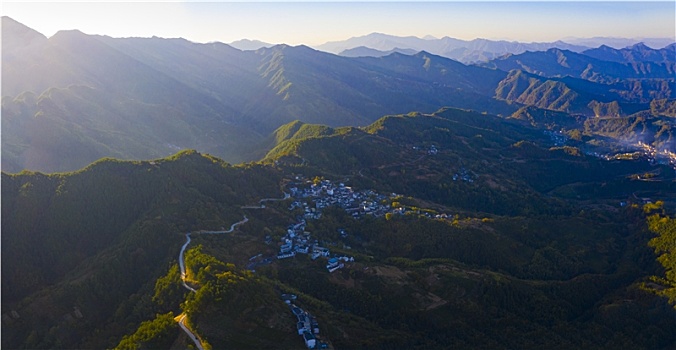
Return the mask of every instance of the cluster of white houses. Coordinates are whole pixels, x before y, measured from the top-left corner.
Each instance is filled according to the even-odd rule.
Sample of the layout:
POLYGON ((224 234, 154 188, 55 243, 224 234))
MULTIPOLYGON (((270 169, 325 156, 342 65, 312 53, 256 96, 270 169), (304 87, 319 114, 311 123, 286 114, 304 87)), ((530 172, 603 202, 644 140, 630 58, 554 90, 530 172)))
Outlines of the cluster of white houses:
POLYGON ((554 145, 555 146, 563 146, 568 140, 568 136, 561 131, 556 131, 547 130, 543 131, 544 134, 550 137, 551 141, 554 145))
MULTIPOLYGON (((403 207, 397 208, 391 208, 390 201, 396 199, 397 195, 393 193, 389 197, 378 193, 372 190, 354 191, 350 187, 340 183, 336 185, 329 180, 323 180, 317 183, 307 181, 308 186, 303 188, 295 187, 288 188, 294 200, 289 206, 289 210, 304 208, 304 214, 298 217, 296 223, 288 226, 286 234, 282 237, 280 249, 277 255, 278 260, 294 257, 298 254, 310 255, 312 260, 322 257, 329 258, 326 267, 330 273, 344 267, 344 262, 354 262, 354 257, 331 257, 329 249, 319 245, 318 241, 312 239, 310 233, 305 231, 307 219, 319 219, 324 208, 331 206, 337 206, 343 209, 357 219, 365 215, 371 215, 375 217, 383 217, 386 213, 401 214, 406 214, 409 210, 403 207), (314 205, 309 204, 307 198, 312 198, 314 205)), ((416 210, 412 212, 429 218, 446 219, 450 217, 446 214, 432 214, 427 211, 416 210)), ((455 175, 465 181, 473 181, 472 176, 466 169, 462 168, 461 173, 455 175)), ((341 238, 346 238, 348 233, 344 230, 340 229, 341 238)), ((266 243, 271 243, 270 237, 266 237, 266 243)))
MULTIPOLYGON (((388 213, 404 215, 409 212, 433 219, 447 220, 453 216, 444 213, 432 214, 427 211, 411 210, 404 207, 394 208, 389 204, 391 200, 396 200, 398 195, 394 193, 387 197, 372 190, 354 191, 350 187, 340 183, 336 185, 329 180, 322 180, 319 184, 312 183, 309 187, 303 188, 293 187, 289 189, 294 200, 289 207, 289 211, 300 207, 304 209, 304 219, 317 219, 321 217, 321 210, 329 206, 339 206, 354 217, 358 219, 366 215, 371 215, 375 217, 381 217, 388 213), (314 205, 308 204, 307 198, 313 198, 314 205)), ((475 175, 465 168, 461 168, 453 177, 454 181, 459 180, 470 182, 474 182, 475 175)), ((347 233, 341 228, 340 232, 341 238, 347 238, 347 233)), ((433 146, 430 150, 437 150, 433 146)))
POLYGON ((310 349, 321 348, 319 349, 327 348, 328 344, 318 341, 317 336, 320 332, 319 325, 315 317, 308 312, 299 307, 293 303, 297 298, 297 296, 292 294, 282 294, 282 298, 289 306, 292 312, 297 319, 296 327, 298 334, 302 336, 306 346, 310 349))
POLYGON ((432 144, 430 147, 420 146, 412 146, 413 150, 420 150, 424 152, 429 155, 434 155, 438 154, 439 151, 436 145, 432 144))
POLYGON ((472 183, 474 182, 474 177, 472 173, 469 173, 471 172, 464 167, 460 169, 459 173, 455 173, 453 177, 453 181, 461 180, 464 181, 472 183))
MULTIPOLYGON (((309 254, 312 260, 322 257, 330 257, 330 249, 319 246, 317 239, 312 241, 310 233, 305 231, 306 223, 305 218, 300 218, 297 224, 288 225, 287 232, 282 238, 280 249, 277 256, 278 260, 294 257, 298 254, 309 254)), ((353 257, 330 258, 326 267, 329 272, 333 272, 345 266, 342 261, 354 261, 353 257)))
POLYGON ((387 199, 395 198, 397 194, 393 194, 389 197, 378 193, 372 190, 355 191, 350 187, 340 183, 336 185, 329 180, 323 180, 318 183, 313 183, 308 187, 300 189, 297 187, 290 188, 291 196, 297 199, 290 205, 289 210, 300 208, 304 208, 304 217, 310 219, 317 219, 321 217, 321 209, 331 206, 337 206, 343 209, 354 217, 359 218, 365 215, 371 215, 377 217, 383 216, 390 211, 390 207, 389 203, 382 203, 387 199), (314 205, 312 206, 302 199, 313 198, 314 205))

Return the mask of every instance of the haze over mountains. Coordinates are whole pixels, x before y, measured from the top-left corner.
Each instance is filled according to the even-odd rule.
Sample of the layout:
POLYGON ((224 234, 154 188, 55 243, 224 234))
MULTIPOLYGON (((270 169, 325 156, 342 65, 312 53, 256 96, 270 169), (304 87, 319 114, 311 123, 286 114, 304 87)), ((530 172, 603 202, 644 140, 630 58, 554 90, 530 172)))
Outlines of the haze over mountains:
MULTIPOLYGON (((409 349, 662 349, 676 346, 676 218, 676 93, 674 44, 658 50, 640 43, 623 49, 558 47, 503 55, 471 65, 429 51, 399 47, 390 53, 361 46, 338 55, 309 48, 241 41, 234 46, 216 42, 201 44, 181 39, 115 38, 64 30, 49 38, 9 18, 2 17, 2 275, 2 348, 57 349, 260 349, 330 348, 409 349)), ((523 49, 515 43, 475 42, 480 49, 460 53, 464 58, 492 56, 483 50, 523 49)))
POLYGON ((508 53, 521 53, 527 51, 542 51, 552 48, 566 49, 577 52, 587 49, 588 47, 570 44, 560 41, 549 43, 526 43, 503 41, 497 41, 485 39, 475 39, 469 41, 447 37, 439 39, 432 38, 400 37, 377 33, 373 33, 365 36, 351 38, 344 41, 330 42, 316 46, 317 49, 343 55, 344 51, 360 47, 366 47, 377 50, 386 51, 397 49, 410 49, 416 51, 426 51, 441 56, 468 63, 479 61, 486 61, 508 53))
MULTIPOLYGON (((657 49, 664 48, 674 43, 674 39, 662 38, 637 38, 633 39, 605 37, 585 38, 577 38, 571 37, 552 42, 533 42, 529 43, 513 41, 482 39, 464 40, 446 37, 440 39, 430 36, 426 36, 422 38, 412 36, 404 37, 378 33, 372 33, 367 35, 311 46, 316 49, 348 57, 382 57, 394 52, 412 54, 422 51, 457 60, 465 63, 484 62, 506 54, 518 54, 528 51, 545 51, 552 48, 580 52, 603 46, 613 49, 624 49, 639 44, 649 46, 657 49)), ((241 50, 254 50, 275 45, 255 40, 243 39, 228 44, 241 50)))
POLYGON ((567 37, 562 39, 562 41, 577 45, 586 46, 593 48, 605 45, 616 49, 620 49, 634 45, 639 43, 643 43, 651 47, 658 48, 668 46, 674 42, 674 38, 638 38, 630 39, 626 38, 610 37, 577 38, 575 37, 567 37))
POLYGON ((228 44, 233 47, 240 50, 257 50, 263 48, 267 48, 275 45, 267 43, 257 40, 241 39, 242 40, 235 41, 228 44))
POLYGON ((578 53, 601 46, 617 49, 622 49, 639 44, 650 46, 658 49, 662 48, 670 50, 673 54, 674 50, 666 47, 674 43, 673 39, 659 38, 626 39, 618 38, 596 38, 586 39, 570 38, 553 42, 525 43, 515 41, 480 39, 464 40, 447 37, 439 39, 432 37, 419 38, 415 37, 401 37, 378 33, 373 33, 359 37, 355 37, 342 41, 328 42, 314 47, 318 49, 348 57, 365 56, 380 57, 392 52, 411 53, 410 51, 426 51, 441 56, 467 63, 484 62, 508 54, 519 54, 529 51, 544 51, 554 48, 578 53))
MULTIPOLYGON (((115 38, 85 34, 78 31, 62 31, 48 38, 7 17, 3 17, 2 146, 3 170, 16 172, 25 169, 48 171, 74 170, 107 155, 131 160, 165 156, 183 148, 195 148, 234 162, 255 160, 267 152, 264 145, 268 135, 280 125, 296 120, 333 126, 364 126, 385 115, 409 111, 433 112, 445 105, 508 116, 526 105, 588 116, 618 116, 649 110, 651 101, 675 98, 673 45, 657 51, 643 45, 621 50, 604 47, 579 53, 558 48, 501 57, 478 66, 468 65, 424 51, 409 55, 397 52, 381 57, 343 57, 301 46, 278 45, 253 51, 242 51, 221 43, 198 44, 181 39, 143 38, 115 38)), ((455 41, 451 39, 427 40, 410 37, 396 44, 435 42, 442 51, 455 41)), ((522 44, 475 41, 476 47, 526 48, 522 44)), ((394 40, 388 36, 377 35, 383 40, 394 40)), ((581 51, 585 48, 566 46, 581 51)))

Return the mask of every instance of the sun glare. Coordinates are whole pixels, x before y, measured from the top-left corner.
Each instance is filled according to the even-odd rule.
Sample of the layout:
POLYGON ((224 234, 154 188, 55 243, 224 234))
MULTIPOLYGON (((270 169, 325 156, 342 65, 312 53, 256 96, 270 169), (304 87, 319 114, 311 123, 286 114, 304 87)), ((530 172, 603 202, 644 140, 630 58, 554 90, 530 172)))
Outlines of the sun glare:
POLYGON ((4 2, 3 13, 49 37, 60 30, 77 29, 86 33, 122 37, 140 36, 181 37, 197 42, 221 41, 225 43, 245 38, 261 40, 269 43, 305 44, 312 45, 377 32, 401 36, 447 36, 467 40, 478 38, 503 39, 523 41, 554 41, 569 37, 619 36, 628 37, 674 37, 674 2, 637 3, 633 2, 580 2, 575 4, 554 2, 525 2, 471 3, 465 2, 345 3, 293 3, 279 2, 257 3, 184 2, 138 2, 91 3, 83 2, 48 3, 4 2))

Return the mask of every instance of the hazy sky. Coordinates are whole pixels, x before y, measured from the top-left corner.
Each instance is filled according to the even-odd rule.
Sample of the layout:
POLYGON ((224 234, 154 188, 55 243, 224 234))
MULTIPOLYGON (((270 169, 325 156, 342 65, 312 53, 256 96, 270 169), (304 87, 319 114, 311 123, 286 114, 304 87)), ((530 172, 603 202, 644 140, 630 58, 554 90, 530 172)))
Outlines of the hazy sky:
POLYGON ((485 38, 525 41, 552 41, 572 36, 577 37, 609 36, 634 38, 641 37, 676 37, 676 1, 668 0, 656 2, 589 2, 585 1, 563 2, 544 1, 530 2, 340 2, 179 2, 21 2, 2 1, 2 13, 50 37, 60 29, 78 29, 87 34, 98 34, 120 37, 138 36, 181 37, 197 42, 219 41, 228 43, 243 38, 256 39, 271 43, 303 44, 312 45, 377 32, 401 36, 448 36, 463 39, 485 38))

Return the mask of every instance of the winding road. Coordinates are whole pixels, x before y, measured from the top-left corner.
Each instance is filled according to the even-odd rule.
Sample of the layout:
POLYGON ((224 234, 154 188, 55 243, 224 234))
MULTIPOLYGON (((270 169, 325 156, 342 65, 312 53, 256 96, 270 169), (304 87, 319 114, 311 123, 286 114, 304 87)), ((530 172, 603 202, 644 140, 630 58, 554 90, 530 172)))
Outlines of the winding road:
POLYGON ((282 198, 266 198, 259 200, 259 205, 253 205, 243 206, 240 208, 245 209, 264 209, 266 208, 264 204, 263 203, 270 201, 282 201, 287 199, 290 198, 290 194, 283 191, 284 195, 282 198))
POLYGON ((290 194, 286 192, 282 192, 284 193, 284 196, 281 198, 265 198, 260 200, 259 203, 262 204, 263 202, 272 201, 281 201, 290 198, 290 194))
MULTIPOLYGON (((184 254, 185 250, 191 241, 191 234, 189 231, 186 235, 186 241, 182 247, 179 254, 179 265, 181 273, 181 282, 185 288, 192 292, 197 292, 197 290, 186 283, 186 274, 184 258, 184 254)), ((205 350, 200 340, 185 324, 186 314, 182 313, 174 319, 179 323, 179 325, 195 344, 199 350, 205 350)), ((243 219, 231 225, 230 230, 220 231, 198 231, 194 233, 211 234, 215 234, 230 233, 234 231, 236 227, 249 221, 245 215, 243 219)), ((284 199, 288 198, 288 194, 286 192, 284 199)), ((265 199, 269 201, 274 199, 265 199)))
POLYGON ((197 337, 185 324, 185 320, 187 315, 183 313, 178 316, 174 319, 178 322, 179 325, 184 331, 192 340, 199 350, 204 350, 204 348, 201 342, 197 337))
POLYGON ((186 248, 189 244, 191 242, 190 233, 186 233, 186 242, 182 247, 180 251, 179 258, 179 265, 181 273, 181 280, 184 287, 189 290, 193 292, 196 292, 196 290, 188 285, 186 284, 185 279, 186 275, 185 271, 184 258, 184 252, 186 248))

